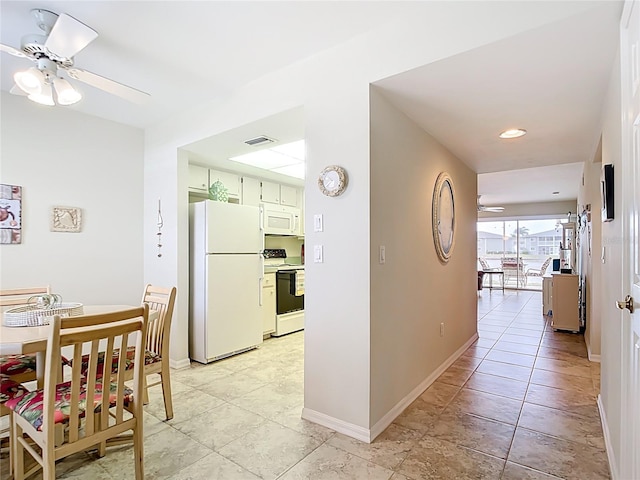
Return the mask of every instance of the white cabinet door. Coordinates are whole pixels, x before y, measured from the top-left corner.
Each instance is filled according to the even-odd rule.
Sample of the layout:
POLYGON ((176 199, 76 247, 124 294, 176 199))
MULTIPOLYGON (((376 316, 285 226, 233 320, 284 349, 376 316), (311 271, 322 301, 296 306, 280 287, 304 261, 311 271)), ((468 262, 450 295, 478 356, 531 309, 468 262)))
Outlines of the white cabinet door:
POLYGON ((250 177, 242 177, 242 204, 247 205, 255 206, 259 206, 261 200, 260 199, 261 191, 260 180, 250 177))
POLYGON ((298 198, 298 189, 287 185, 280 185, 280 204, 295 207, 299 207, 298 198))
POLYGON ((265 274, 263 282, 262 305, 263 335, 266 335, 274 332, 276 324, 276 311, 275 274, 265 274))
POLYGON ((209 176, 209 170, 205 167, 189 164, 189 189, 204 192, 208 192, 209 182, 208 180, 209 176))
POLYGON ((261 181, 261 197, 263 202, 278 204, 280 204, 280 184, 275 183, 266 181, 261 181))
POLYGON ((219 180, 227 189, 227 193, 230 198, 241 199, 241 187, 240 176, 236 174, 209 169, 209 179, 210 185, 219 180))

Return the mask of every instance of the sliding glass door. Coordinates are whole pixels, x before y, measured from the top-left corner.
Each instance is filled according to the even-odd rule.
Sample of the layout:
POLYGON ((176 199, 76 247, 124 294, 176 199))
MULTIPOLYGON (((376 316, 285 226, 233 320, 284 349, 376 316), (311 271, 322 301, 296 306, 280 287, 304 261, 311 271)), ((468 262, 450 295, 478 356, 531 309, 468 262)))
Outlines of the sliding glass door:
POLYGON ((553 260, 559 258, 559 250, 562 239, 562 228, 560 219, 536 220, 481 221, 477 223, 477 240, 478 270, 490 269, 504 272, 504 288, 519 289, 542 290, 542 276, 551 273, 553 260))

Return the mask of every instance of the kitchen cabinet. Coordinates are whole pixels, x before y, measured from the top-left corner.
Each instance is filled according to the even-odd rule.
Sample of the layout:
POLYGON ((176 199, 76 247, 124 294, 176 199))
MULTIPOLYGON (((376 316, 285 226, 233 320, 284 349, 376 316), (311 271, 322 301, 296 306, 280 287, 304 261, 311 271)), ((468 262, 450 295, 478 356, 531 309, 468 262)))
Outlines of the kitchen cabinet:
POLYGON ((579 314, 578 287, 578 275, 574 274, 553 274, 552 277, 552 328, 555 330, 565 330, 575 332, 580 330, 579 314))
POLYGON ((261 197, 263 202, 276 204, 299 208, 301 204, 301 196, 298 188, 292 186, 266 181, 261 181, 261 197))
POLYGON ((280 204, 293 207, 299 207, 298 198, 298 189, 287 185, 280 185, 280 204))
POLYGON ((209 172, 208 168, 197 165, 189 164, 188 173, 189 171, 189 190, 199 192, 208 193, 209 181, 209 172))
POLYGON ((232 173, 209 169, 209 179, 210 185, 219 180, 226 188, 229 199, 234 199, 239 202, 241 199, 241 180, 239 175, 232 173))
POLYGON ((280 204, 280 184, 274 183, 275 182, 261 181, 261 198, 263 202, 269 203, 280 204))
POLYGON ((242 177, 242 204, 247 205, 255 206, 259 206, 261 202, 261 183, 258 179, 250 177, 242 177))
POLYGON ((263 335, 268 335, 276 331, 276 310, 275 273, 269 273, 264 275, 262 290, 262 313, 263 335))

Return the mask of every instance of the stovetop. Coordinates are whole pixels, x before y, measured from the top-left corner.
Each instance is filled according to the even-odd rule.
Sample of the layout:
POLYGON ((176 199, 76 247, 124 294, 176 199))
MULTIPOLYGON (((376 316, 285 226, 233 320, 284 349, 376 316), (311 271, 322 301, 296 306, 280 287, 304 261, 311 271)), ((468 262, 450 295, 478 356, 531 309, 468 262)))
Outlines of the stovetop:
POLYGON ((263 254, 264 258, 267 259, 284 259, 287 257, 286 250, 284 249, 264 249, 263 254))

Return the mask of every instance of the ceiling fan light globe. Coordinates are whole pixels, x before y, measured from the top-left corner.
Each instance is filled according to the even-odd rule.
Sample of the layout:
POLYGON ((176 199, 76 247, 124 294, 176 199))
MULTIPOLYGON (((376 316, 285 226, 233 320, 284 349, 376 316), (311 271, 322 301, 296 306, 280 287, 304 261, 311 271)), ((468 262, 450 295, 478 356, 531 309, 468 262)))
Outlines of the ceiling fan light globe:
POLYGON ((56 91, 58 104, 63 105, 71 105, 76 103, 82 99, 82 95, 76 90, 73 87, 69 82, 62 78, 56 78, 53 80, 54 86, 56 91))
POLYGON ((34 67, 32 67, 24 71, 19 71, 14 74, 14 80, 17 86, 29 95, 37 95, 41 93, 45 82, 44 76, 41 71, 34 67))
POLYGON ((53 98, 52 87, 48 84, 44 84, 40 93, 36 94, 30 94, 27 98, 32 101, 39 104, 47 106, 56 106, 53 98))

